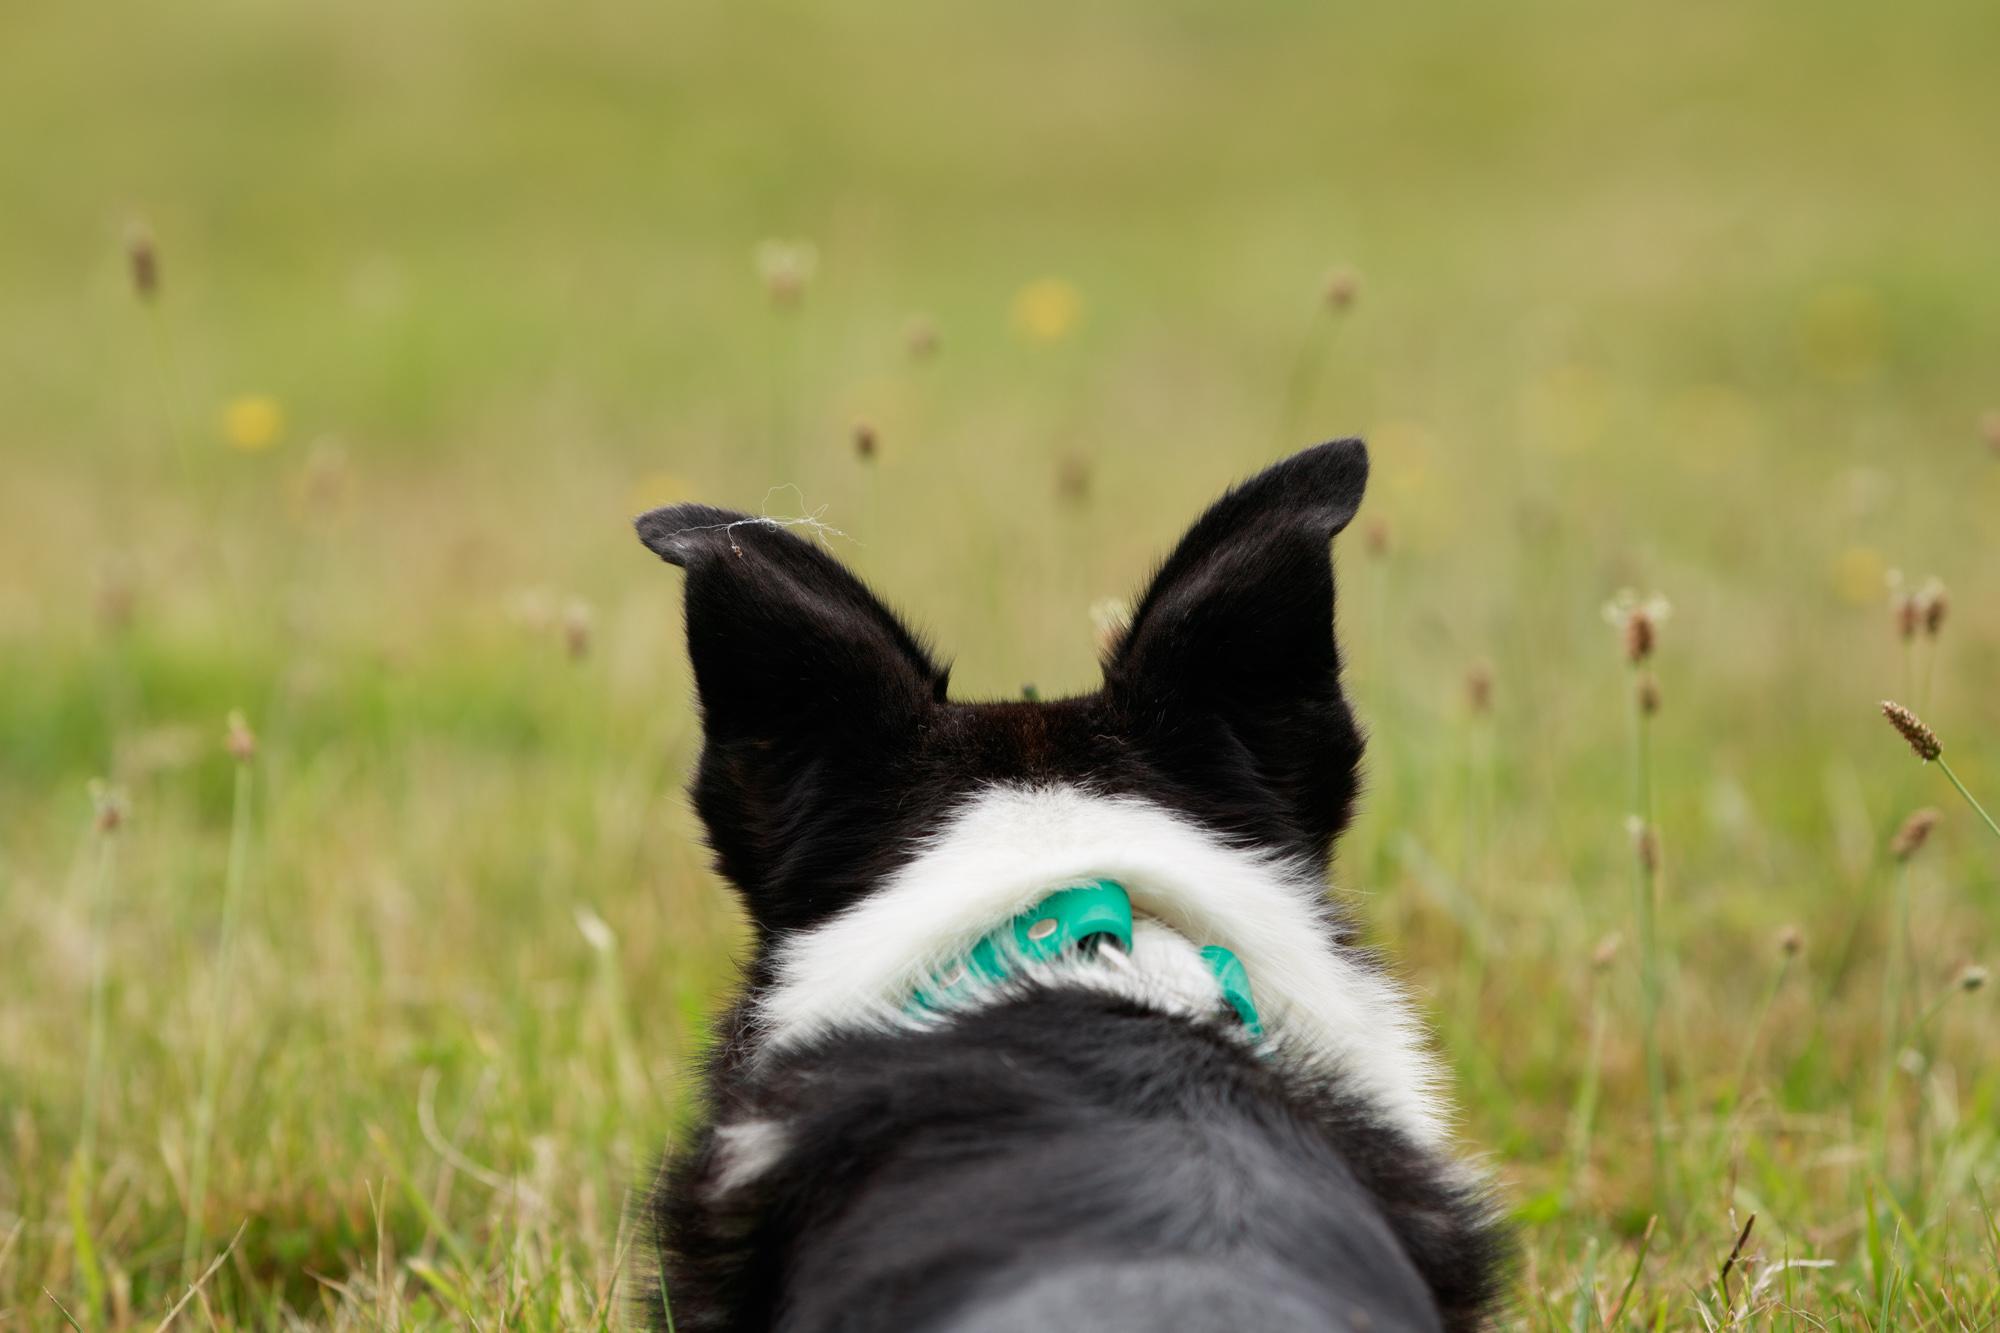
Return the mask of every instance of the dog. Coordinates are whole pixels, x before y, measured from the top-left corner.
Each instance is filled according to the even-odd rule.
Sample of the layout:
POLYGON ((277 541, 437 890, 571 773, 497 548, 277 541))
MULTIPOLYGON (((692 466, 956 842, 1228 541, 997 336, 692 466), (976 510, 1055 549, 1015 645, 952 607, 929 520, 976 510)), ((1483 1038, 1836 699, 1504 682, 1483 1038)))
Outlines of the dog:
POLYGON ((1440 1074, 1411 1005, 1327 899, 1329 855, 1355 803, 1364 741, 1341 686, 1331 544, 1359 508, 1369 469, 1365 445, 1342 439, 1288 457, 1223 494, 1166 557, 1104 658, 1101 690, 1051 701, 964 703, 949 697, 947 666, 829 552, 774 521, 689 503, 637 519, 644 545, 685 572, 685 623, 705 738, 691 791, 721 874, 741 897, 756 939, 739 997, 720 1020, 707 1064, 705 1115, 647 1205, 662 1267, 644 1316, 679 1333, 719 1330, 1373 1330, 1474 1329, 1489 1318, 1507 1247, 1485 1186, 1456 1153, 1440 1074))

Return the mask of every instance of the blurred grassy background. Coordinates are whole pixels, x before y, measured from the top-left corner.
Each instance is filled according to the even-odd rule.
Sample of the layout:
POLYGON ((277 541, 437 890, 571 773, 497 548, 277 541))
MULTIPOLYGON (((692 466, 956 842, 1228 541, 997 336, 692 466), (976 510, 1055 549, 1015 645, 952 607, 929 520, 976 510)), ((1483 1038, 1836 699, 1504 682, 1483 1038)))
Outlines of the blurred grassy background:
POLYGON ((1125 592, 1222 484, 1312 439, 1366 433, 1377 467, 1364 522, 1338 546, 1352 685, 1373 733, 1370 795, 1339 876, 1435 1013, 1476 1145, 1489 1150, 1525 1225, 1517 1321, 1776 1319, 1773 1301, 1853 1325, 1971 1326, 1994 1309, 1995 1019, 1989 990, 1882 1036, 1892 891, 1887 832, 1923 802, 1947 818, 1909 874, 1915 1009, 1994 948, 1995 847, 1871 713, 1884 694, 1919 703, 1974 789, 2000 794, 1996 511, 2000 454, 1979 423, 2000 401, 2000 10, 1986 3, 1585 6, 1053 5, 291 4, 214 0, 200 6, 16 6, 0 16, 0 449, 0 1324, 155 1322, 235 1234, 235 1249, 181 1315, 229 1324, 578 1323, 610 1317, 627 1201, 685 1106, 688 1062, 740 935, 678 794, 696 741, 671 576, 630 538, 629 514, 679 496, 824 519, 840 552, 937 636, 967 697, 1092 684, 1092 604, 1125 592), (1666 594, 1658 742, 1675 1179, 1651 1182, 1629 945, 1598 971, 1592 949, 1631 924, 1629 681, 1599 607, 1625 585, 1666 594), (1888 614, 1892 570, 1954 591, 1944 633, 1907 656, 1888 614), (770 237, 807 242, 816 261, 795 305, 773 302, 754 255, 770 237), (1758 1301, 1713 1293, 1714 1275, 1749 1212, 1758 1301), (158 298, 135 297, 125 247, 136 223, 156 238, 158 298), (239 786, 221 737, 234 707, 261 737, 239 786), (93 832, 92 778, 123 793, 125 826, 93 832), (93 958, 103 958, 102 1050, 89 1056, 93 958), (1775 932, 1803 926, 1805 955, 1782 972, 1775 932), (1332 269, 1359 278, 1350 308, 1323 299, 1332 269), (1490 717, 1466 698, 1481 663, 1495 682, 1490 717))

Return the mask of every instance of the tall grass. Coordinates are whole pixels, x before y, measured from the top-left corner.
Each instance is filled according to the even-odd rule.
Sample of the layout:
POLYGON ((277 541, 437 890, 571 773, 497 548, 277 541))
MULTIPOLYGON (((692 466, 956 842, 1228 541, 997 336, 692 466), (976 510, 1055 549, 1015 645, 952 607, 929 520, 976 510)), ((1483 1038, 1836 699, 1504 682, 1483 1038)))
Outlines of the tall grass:
POLYGON ((675 1134, 743 933, 679 794, 696 746, 674 581, 629 542, 629 512, 669 500, 796 504, 952 657, 959 697, 1060 696, 1094 681, 1093 605, 1109 617, 1198 505, 1281 450, 1346 432, 1370 436, 1376 470, 1362 519, 1336 546, 1349 692, 1370 733, 1367 793, 1338 858, 1338 891, 1438 1023, 1469 1146, 1491 1164, 1523 1240, 1509 1327, 1986 1328, 2000 1312, 1995 1047, 1993 850, 1978 818, 1939 824, 1919 859, 1882 866, 1882 832, 1916 801, 1861 707, 1887 692, 1950 724, 1949 783, 1976 794, 2000 772, 1995 437, 2000 175, 1984 169, 2000 107, 1988 4, 1827 12, 1802 0, 1727 10, 1238 5, 1224 19, 1120 0, 1093 10, 760 7, 422 8, 359 0, 343 8, 119 7, 42 6, 0 42, 0 162, 34 197, 0 216, 0 449, 0 1324, 112 1327, 606 1326, 646 1267, 633 1207, 675 1134), (1624 584, 1670 587, 1679 608, 1660 658, 1614 677, 1593 610, 1624 584), (100 774, 129 794, 135 818, 76 847, 77 795, 100 774), (252 763, 217 752, 212 720, 247 704, 265 733, 252 763), (808 281, 757 266, 758 236, 811 236, 808 281), (1366 295, 1298 308, 1332 259, 1366 274, 1366 295), (1465 662, 1491 662, 1489 697, 1470 718, 1465 662), (1635 817, 1636 851, 1603 837, 1616 813, 1635 817), (1652 669, 1671 691, 1659 716, 1643 711, 1652 669), (1891 595, 1890 567, 1936 571, 1891 595), (120 249, 132 210, 156 229, 120 249))

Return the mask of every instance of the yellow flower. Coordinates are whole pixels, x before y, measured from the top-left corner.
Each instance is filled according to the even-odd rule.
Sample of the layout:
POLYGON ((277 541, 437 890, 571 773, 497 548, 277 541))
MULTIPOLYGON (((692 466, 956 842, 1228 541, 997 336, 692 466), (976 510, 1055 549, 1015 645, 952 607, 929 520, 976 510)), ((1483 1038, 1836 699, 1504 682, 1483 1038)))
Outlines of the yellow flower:
POLYGON ((1082 313, 1082 297, 1075 286, 1060 277, 1043 277, 1030 282, 1017 293, 1012 304, 1012 320, 1018 331, 1035 341, 1052 342, 1067 336, 1079 324, 1082 313))
POLYGON ((1872 547, 1854 546, 1841 551, 1833 563, 1832 572, 1835 589, 1844 600, 1856 605, 1869 605, 1882 602, 1889 584, 1888 570, 1881 552, 1872 547))
POLYGON ((283 434, 285 423, 282 407, 274 397, 260 394, 246 394, 232 399, 225 405, 221 422, 224 439, 231 447, 244 452, 261 452, 275 445, 283 434))

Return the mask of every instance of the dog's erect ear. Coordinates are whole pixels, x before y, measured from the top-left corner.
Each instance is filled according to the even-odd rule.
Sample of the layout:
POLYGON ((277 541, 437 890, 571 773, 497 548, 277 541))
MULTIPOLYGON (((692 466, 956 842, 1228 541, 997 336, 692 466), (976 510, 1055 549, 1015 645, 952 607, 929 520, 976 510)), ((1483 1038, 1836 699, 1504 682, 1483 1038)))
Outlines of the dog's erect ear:
POLYGON ((945 695, 947 675, 889 610, 830 554, 770 521, 692 503, 652 511, 635 521, 641 540, 665 560, 686 569, 686 629, 706 737, 694 795, 723 872, 742 891, 753 919, 766 931, 801 927, 840 907, 864 886, 854 880, 888 794, 883 778, 909 749, 929 709, 945 695))
POLYGON ((1105 661, 1106 688, 1137 745, 1189 799, 1233 835, 1323 864, 1332 839, 1346 824, 1356 787, 1361 739, 1340 687, 1330 540, 1353 519, 1369 474, 1366 448, 1360 440, 1341 440, 1295 454, 1231 490, 1195 523, 1160 569, 1105 661))

